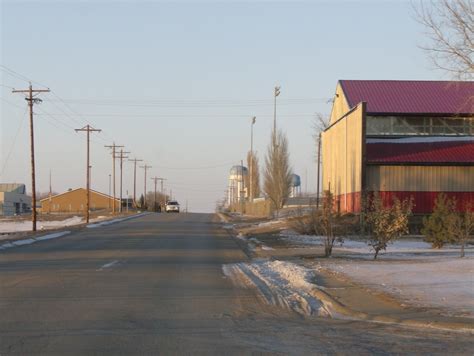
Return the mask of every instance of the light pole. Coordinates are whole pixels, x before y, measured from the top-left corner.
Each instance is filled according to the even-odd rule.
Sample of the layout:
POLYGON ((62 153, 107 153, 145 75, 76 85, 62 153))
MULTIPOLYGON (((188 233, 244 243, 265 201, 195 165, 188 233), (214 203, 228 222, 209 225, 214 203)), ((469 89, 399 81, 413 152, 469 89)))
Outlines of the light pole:
POLYGON ((251 125, 251 141, 250 158, 249 177, 250 188, 249 186, 250 194, 250 200, 252 203, 253 199, 253 125, 254 125, 256 121, 256 117, 255 116, 252 118, 251 125))
POLYGON ((276 99, 280 94, 280 86, 275 86, 274 91, 274 125, 273 127, 275 137, 276 135, 276 99))

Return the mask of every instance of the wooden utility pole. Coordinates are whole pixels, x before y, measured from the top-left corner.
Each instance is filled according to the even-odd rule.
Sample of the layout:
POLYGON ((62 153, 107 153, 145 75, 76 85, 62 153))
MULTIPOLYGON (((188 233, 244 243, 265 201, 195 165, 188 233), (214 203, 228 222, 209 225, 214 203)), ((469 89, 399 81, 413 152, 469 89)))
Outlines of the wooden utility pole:
POLYGON ((141 166, 139 167, 144 169, 144 200, 145 210, 147 207, 147 199, 146 195, 147 193, 146 189, 147 175, 147 170, 150 168, 152 168, 152 166, 146 164, 143 166, 141 166))
POLYGON ((112 164, 113 184, 113 197, 112 212, 115 213, 116 211, 115 207, 116 203, 116 190, 115 165, 116 149, 118 148, 122 148, 125 146, 121 145, 117 145, 114 143, 111 145, 107 145, 103 147, 111 148, 112 150, 112 164))
POLYGON ((136 197, 136 172, 137 162, 140 162, 144 160, 134 158, 136 159, 130 159, 129 161, 135 162, 134 163, 134 173, 133 196, 133 201, 135 208, 137 208, 136 197))
POLYGON ((154 177, 150 179, 154 181, 154 203, 153 210, 155 211, 157 210, 156 206, 157 200, 157 181, 161 179, 162 178, 154 177))
POLYGON ((34 96, 34 93, 50 92, 50 89, 33 89, 31 83, 30 84, 28 89, 20 90, 13 89, 11 93, 25 93, 28 95, 25 99, 28 103, 30 115, 30 138, 31 160, 31 168, 32 190, 32 232, 37 230, 36 194, 35 166, 34 143, 34 135, 33 114, 34 116, 33 107, 34 104, 42 102, 42 100, 34 96))
MULTIPOLYGON (((129 157, 125 155, 131 152, 128 151, 126 152, 121 149, 119 155, 114 157, 120 159, 120 201, 119 212, 121 213, 123 209, 122 208, 122 202, 123 178, 123 160, 129 157)), ((128 197, 127 199, 127 206, 128 204, 128 197)))
MULTIPOLYGON (((161 195, 161 199, 162 199, 166 198, 164 197, 163 184, 164 180, 168 180, 164 178, 158 178, 159 181, 160 179, 161 185, 161 191, 160 189, 161 195)), ((160 203, 161 205, 161 202, 160 203)))
POLYGON ((74 131, 79 132, 86 132, 87 136, 87 153, 86 186, 86 223, 89 223, 90 217, 90 133, 93 132, 99 132, 102 130, 98 129, 96 129, 92 128, 89 124, 84 127, 80 129, 77 129, 74 131))

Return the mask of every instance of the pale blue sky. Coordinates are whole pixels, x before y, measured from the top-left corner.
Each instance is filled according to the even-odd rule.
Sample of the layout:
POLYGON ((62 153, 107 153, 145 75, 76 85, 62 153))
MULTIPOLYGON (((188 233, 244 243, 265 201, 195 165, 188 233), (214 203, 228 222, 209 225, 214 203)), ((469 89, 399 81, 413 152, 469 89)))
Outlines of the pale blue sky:
MULTIPOLYGON (((183 205, 187 198, 192 211, 212 211, 216 200, 224 196, 229 167, 244 159, 250 143, 250 117, 257 116, 254 140, 262 165, 272 123, 272 96, 274 84, 281 85, 278 124, 287 134, 290 144, 292 166, 310 192, 315 190, 314 144, 311 136, 314 112, 329 113, 330 105, 325 101, 332 97, 338 79, 446 79, 443 74, 432 70, 430 63, 418 45, 424 43, 423 29, 414 19, 410 2, 401 1, 227 2, 122 2, 102 1, 88 2, 4 1, 2 5, 1 64, 52 89, 55 94, 42 94, 44 103, 38 107, 36 122, 38 186, 40 191, 47 191, 49 170, 53 171, 53 190, 60 191, 85 185, 85 135, 73 132, 87 121, 105 132, 95 135, 92 147, 93 188, 107 193, 111 164, 108 152, 103 146, 114 140, 153 166, 149 175, 168 178, 167 185, 183 205), (66 101, 69 107, 65 107, 58 97, 66 101)), ((11 93, 9 87, 24 88, 28 83, 2 73, 2 125, 0 181, 30 183, 28 137, 23 97, 11 93)), ((132 165, 127 163, 125 173, 125 190, 132 191, 132 165)), ((143 190, 143 170, 138 171, 138 192, 143 190)))

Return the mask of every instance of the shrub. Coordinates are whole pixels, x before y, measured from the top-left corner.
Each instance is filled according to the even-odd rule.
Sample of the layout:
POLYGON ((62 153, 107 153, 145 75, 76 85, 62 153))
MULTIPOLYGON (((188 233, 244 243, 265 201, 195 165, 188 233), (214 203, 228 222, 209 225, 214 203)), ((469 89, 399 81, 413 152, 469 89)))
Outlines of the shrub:
POLYGON ((369 209, 366 214, 366 221, 370 231, 368 243, 374 250, 374 261, 381 250, 385 251, 389 243, 404 234, 408 233, 408 219, 411 214, 412 206, 412 200, 405 199, 401 202, 395 197, 391 206, 384 206, 383 202, 379 194, 376 191, 368 205, 369 209))
POLYGON ((440 248, 444 246, 444 244, 455 241, 455 235, 454 237, 452 226, 455 225, 456 215, 456 202, 454 199, 450 199, 443 193, 437 194, 437 196, 432 214, 423 219, 423 227, 421 232, 425 237, 425 241, 431 243, 433 248, 440 248))

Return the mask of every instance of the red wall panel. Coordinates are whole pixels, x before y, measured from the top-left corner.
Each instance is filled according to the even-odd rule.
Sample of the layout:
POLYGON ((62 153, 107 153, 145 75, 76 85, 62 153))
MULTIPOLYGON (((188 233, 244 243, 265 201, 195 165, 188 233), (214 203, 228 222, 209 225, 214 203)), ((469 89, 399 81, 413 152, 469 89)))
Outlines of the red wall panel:
MULTIPOLYGON (((431 213, 433 210, 435 200, 440 192, 422 192, 400 191, 381 191, 379 193, 385 205, 392 204, 394 196, 400 200, 413 198, 413 213, 418 214, 424 214, 431 213)), ((342 212, 346 212, 359 213, 361 206, 361 192, 356 192, 345 195, 340 195, 335 197, 335 210, 342 212), (346 208, 346 198, 347 200, 347 211, 346 208)), ((465 210, 466 204, 471 203, 474 209, 474 192, 443 192, 447 197, 456 199, 457 205, 457 209, 461 211, 465 210)))

